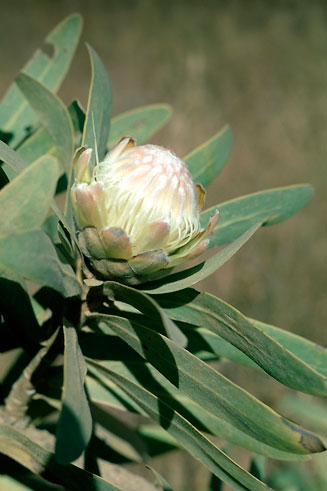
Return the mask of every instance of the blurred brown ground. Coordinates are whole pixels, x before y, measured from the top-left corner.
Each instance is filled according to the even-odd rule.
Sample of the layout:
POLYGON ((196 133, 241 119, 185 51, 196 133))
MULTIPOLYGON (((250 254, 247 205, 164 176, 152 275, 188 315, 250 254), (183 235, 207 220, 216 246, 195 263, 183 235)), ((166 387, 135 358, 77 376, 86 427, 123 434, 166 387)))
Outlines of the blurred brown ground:
MULTIPOLYGON (((262 230, 226 265, 200 287, 221 297, 248 315, 297 333, 321 344, 327 345, 326 320, 327 316, 326 285, 327 262, 326 205, 326 141, 327 75, 326 4, 322 1, 194 1, 150 0, 138 1, 28 0, 0 1, 1 44, 0 59, 1 65, 0 96, 22 66, 56 23, 72 12, 81 12, 85 22, 83 37, 96 49, 106 65, 112 81, 114 96, 114 114, 145 104, 160 102, 170 103, 175 109, 173 117, 165 129, 153 137, 152 142, 170 147, 181 157, 210 137, 227 122, 231 125, 234 139, 233 151, 227 166, 208 190, 208 205, 264 189, 296 183, 311 182, 316 190, 313 200, 304 210, 287 222, 262 230)), ((158 467, 178 490, 202 490, 208 474, 181 456, 177 459, 158 459, 158 467)), ((90 71, 87 53, 82 43, 60 94, 66 103, 77 97, 86 105, 90 71)), ((223 372, 276 408, 282 389, 278 383, 261 383, 264 379, 248 370, 237 370, 228 363, 222 366, 223 372)))

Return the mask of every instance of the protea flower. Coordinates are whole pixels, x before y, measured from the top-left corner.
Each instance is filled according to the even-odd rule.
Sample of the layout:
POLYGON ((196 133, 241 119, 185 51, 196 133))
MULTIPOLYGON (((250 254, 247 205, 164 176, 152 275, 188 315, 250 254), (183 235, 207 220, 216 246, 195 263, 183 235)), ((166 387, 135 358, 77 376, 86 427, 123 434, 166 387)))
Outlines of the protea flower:
POLYGON ((205 229, 200 228, 199 213, 204 201, 205 189, 199 184, 195 185, 184 162, 170 151, 158 146, 150 145, 135 146, 135 141, 129 137, 124 137, 101 163, 97 163, 92 172, 89 163, 92 151, 83 147, 76 152, 74 161, 75 179, 71 192, 72 203, 79 230, 79 240, 82 250, 95 274, 98 278, 116 280, 131 285, 136 285, 167 274, 173 267, 195 257, 206 249, 208 242, 208 237, 218 218, 218 212, 213 216, 205 229))

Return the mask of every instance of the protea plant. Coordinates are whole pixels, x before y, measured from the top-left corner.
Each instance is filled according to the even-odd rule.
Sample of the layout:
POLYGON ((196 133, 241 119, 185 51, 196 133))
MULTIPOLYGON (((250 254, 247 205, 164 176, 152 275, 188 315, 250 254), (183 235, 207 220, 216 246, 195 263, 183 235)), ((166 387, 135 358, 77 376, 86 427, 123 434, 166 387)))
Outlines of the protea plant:
POLYGON ((169 150, 153 145, 135 146, 135 140, 130 137, 124 137, 118 143, 92 171, 90 164, 92 149, 80 148, 75 155, 75 180, 71 191, 72 203, 79 230, 79 240, 81 248, 96 275, 102 279, 116 279, 130 285, 135 285, 156 277, 165 275, 174 267, 196 257, 206 249, 209 241, 208 237, 218 218, 218 211, 211 217, 208 224, 203 230, 200 226, 200 213, 206 194, 202 185, 194 183, 185 163, 169 150))
MULTIPOLYGON (((172 489, 154 468, 156 483, 146 480, 126 468, 124 463, 152 463, 152 458, 181 447, 207 468, 208 490, 221 488, 221 480, 238 490, 266 491, 272 480, 262 475, 262 457, 295 462, 326 449, 325 438, 303 428, 282 413, 276 397, 270 407, 220 372, 225 360, 246 365, 252 378, 259 369, 258 383, 269 384, 270 377, 292 390, 315 396, 327 396, 327 350, 299 336, 248 317, 215 295, 199 291, 193 287, 225 264, 262 225, 271 225, 286 219, 308 203, 313 191, 310 185, 297 185, 263 191, 229 200, 199 213, 205 199, 205 188, 224 167, 232 146, 228 125, 184 158, 187 165, 169 150, 146 143, 172 112, 166 104, 151 104, 111 118, 111 86, 105 67, 94 50, 89 47, 93 75, 86 112, 76 100, 67 108, 53 91, 58 88, 68 68, 81 31, 81 16, 71 15, 46 38, 54 47, 51 58, 38 50, 0 102, 0 146, 0 360, 0 489, 53 489, 117 491, 172 489), (249 473, 218 447, 220 442, 240 446, 254 453, 249 473), (171 274, 171 269, 216 246, 222 246, 210 258, 171 274), (136 137, 141 146, 136 145, 129 133, 136 137)), ((297 409, 315 417, 307 422, 325 431, 325 408, 299 396, 295 402, 297 409)), ((318 489, 311 471, 308 489, 318 489)))

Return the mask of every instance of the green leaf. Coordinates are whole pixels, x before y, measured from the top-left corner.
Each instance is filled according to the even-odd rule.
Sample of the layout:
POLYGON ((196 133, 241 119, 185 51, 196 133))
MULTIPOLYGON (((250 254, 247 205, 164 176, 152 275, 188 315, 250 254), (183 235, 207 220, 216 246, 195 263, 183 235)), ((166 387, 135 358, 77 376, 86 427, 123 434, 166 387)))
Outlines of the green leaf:
MULTIPOLYGON (((96 424, 95 427, 95 435, 109 442, 110 448, 128 460, 136 462, 143 462, 149 459, 149 457, 145 443, 131 423, 129 419, 124 418, 125 412, 117 415, 116 411, 112 412, 111 408, 97 404, 92 404, 92 415, 96 424), (98 428, 100 424, 102 428, 98 428)), ((91 444, 90 453, 95 454, 92 450, 92 442, 91 444)))
POLYGON ((265 479, 266 471, 266 459, 262 456, 260 456, 256 455, 252 457, 250 465, 249 472, 256 477, 261 480, 265 479))
POLYGON ((63 169, 69 169, 73 158, 73 129, 71 119, 67 109, 60 99, 42 84, 32 77, 24 73, 20 73, 16 79, 16 83, 25 96, 33 109, 37 114, 41 122, 47 129, 58 151, 63 169))
POLYGON ((75 100, 69 105, 68 110, 73 123, 74 130, 82 134, 83 132, 85 121, 85 113, 79 101, 75 100))
POLYGON ((174 295, 167 295, 158 297, 158 302, 172 319, 183 321, 202 327, 217 334, 240 350, 273 377, 291 388, 315 395, 327 395, 327 379, 255 325, 238 311, 218 298, 208 293, 200 293, 194 290, 189 289, 180 292, 178 297, 174 295))
POLYGON ((60 155, 59 150, 56 146, 53 139, 48 131, 45 127, 41 127, 28 138, 19 146, 17 150, 17 154, 23 158, 27 164, 31 163, 45 154, 49 154, 55 156, 60 162, 60 155))
POLYGON ((108 143, 109 146, 114 146, 123 136, 132 136, 136 141, 137 145, 143 144, 156 132, 165 124, 172 114, 172 110, 170 106, 166 104, 151 104, 124 113, 113 118, 112 121, 108 143))
POLYGON ((92 419, 84 388, 85 377, 87 371, 85 362, 81 351, 78 342, 76 330, 74 327, 68 327, 64 326, 65 347, 64 358, 64 380, 62 400, 62 408, 57 428, 56 449, 56 458, 59 463, 65 465, 75 460, 80 456, 87 446, 91 437, 92 431, 92 419))
POLYGON ((100 314, 95 314, 90 316, 106 324, 139 354, 150 363, 171 382, 195 402, 214 415, 221 417, 237 428, 253 437, 267 444, 285 451, 303 454, 323 451, 325 447, 322 441, 315 435, 288 421, 245 391, 187 351, 177 346, 167 338, 150 329, 122 318, 100 314))
POLYGON ((68 297, 80 294, 81 288, 71 267, 60 262, 54 247, 46 233, 40 230, 34 230, 28 232, 13 234, 0 237, 0 267, 12 273, 20 275, 37 283, 51 287, 66 297, 68 297))
POLYGON ((226 263, 250 238, 261 226, 262 221, 251 226, 245 233, 223 249, 219 251, 209 259, 193 267, 177 273, 174 273, 160 280, 152 282, 146 285, 141 289, 145 292, 153 294, 163 294, 180 290, 187 288, 195 284, 209 276, 226 263))
POLYGON ((142 312, 151 319, 155 324, 157 329, 166 335, 179 346, 185 347, 187 343, 187 338, 171 319, 170 319, 153 299, 147 295, 130 287, 114 282, 105 282, 103 286, 103 291, 104 295, 108 296, 110 300, 115 300, 122 301, 132 306, 142 312))
MULTIPOLYGON (((68 70, 76 49, 80 35, 82 26, 82 19, 80 15, 75 14, 68 17, 62 22, 50 33, 46 39, 47 43, 51 44, 54 50, 54 54, 51 58, 40 50, 36 51, 29 62, 24 66, 23 71, 35 78, 53 92, 57 91, 68 70)), ((10 146, 14 147, 26 137, 30 128, 37 122, 37 118, 19 89, 15 82, 9 89, 0 104, 0 129, 7 137, 6 141, 10 141, 10 146)))
POLYGON ((306 205, 311 199, 313 194, 313 190, 312 186, 304 184, 305 185, 296 185, 259 192, 224 202, 208 209, 201 213, 201 223, 204 227, 216 209, 219 209, 219 219, 211 235, 209 247, 222 245, 231 241, 243 234, 250 226, 259 221, 263 221, 265 225, 270 225, 278 223, 290 217, 306 205))
POLYGON ((162 475, 152 467, 149 465, 144 466, 149 469, 154 475, 155 476, 157 485, 159 486, 162 491, 174 491, 173 489, 168 482, 164 479, 162 475))
POLYGON ((13 330, 15 336, 19 338, 21 344, 26 351, 33 352, 40 339, 41 332, 33 308, 31 304, 31 300, 27 292, 25 283, 20 277, 6 273, 0 277, 0 308, 1 314, 9 328, 13 330))
POLYGON ((108 482, 96 475, 88 472, 73 465, 60 465, 54 458, 54 454, 35 443, 19 431, 11 426, 0 425, 0 452, 17 461, 35 474, 46 474, 48 478, 63 485, 67 489, 74 491, 88 491, 92 489, 92 491, 122 491, 121 489, 108 482))
MULTIPOLYGON (((92 79, 90 89, 82 142, 82 145, 95 149, 95 140, 96 138, 97 150, 100 162, 102 160, 106 152, 110 123, 112 103, 112 99, 111 84, 105 67, 97 54, 91 46, 87 45, 90 57, 92 69, 92 79)), ((92 162, 95 162, 95 150, 92 155, 92 162)))
POLYGON ((13 175, 19 174, 21 172, 27 167, 27 163, 21 156, 2 141, 0 139, 0 159, 2 160, 9 165, 13 175))
POLYGON ((314 400, 306 398, 305 399, 299 394, 290 394, 283 397, 278 405, 297 417, 299 417, 308 424, 313 427, 321 434, 327 437, 327 416, 326 418, 327 411, 326 402, 324 401, 314 400))
MULTIPOLYGON (((108 368, 111 368, 122 375, 126 376, 136 383, 140 382, 142 386, 164 401, 171 407, 178 412, 199 430, 213 435, 239 446, 245 447, 253 452, 264 455, 271 458, 282 460, 306 460, 310 457, 306 455, 295 454, 282 451, 265 444, 241 431, 220 417, 212 414, 204 408, 197 404, 175 387, 165 378, 151 365, 133 361, 126 362, 114 361, 109 360, 102 364, 108 368)), ((91 399, 98 403, 103 407, 113 407, 117 409, 123 409, 135 410, 132 401, 118 389, 112 385, 108 386, 108 381, 104 387, 102 376, 99 380, 89 377, 87 382, 88 390, 91 399)), ((151 430, 144 430, 147 435, 151 430)), ((178 443, 167 442, 176 446, 178 443)), ((107 358, 111 357, 109 351, 107 358)), ((158 437, 162 437, 161 432, 158 437)), ((107 336, 111 338, 114 336, 107 336)))
POLYGON ((218 175, 224 166, 230 154, 232 145, 232 136, 229 126, 226 126, 213 137, 194 150, 183 159, 186 163, 194 181, 200 183, 205 187, 218 175))
POLYGON ((47 216, 48 210, 54 194, 58 176, 58 165, 54 158, 49 156, 44 156, 37 161, 23 172, 0 191, 0 238, 10 234, 32 230, 40 226, 47 216))
POLYGON ((253 477, 240 467, 205 437, 183 417, 164 402, 159 399, 150 392, 140 385, 133 382, 111 369, 106 368, 92 360, 88 360, 88 364, 107 377, 125 392, 134 400, 139 407, 155 421, 164 426, 171 435, 178 440, 190 454, 201 462, 206 466, 216 475, 232 486, 237 490, 242 490, 247 489, 253 491, 260 491, 266 489, 265 485, 253 477))
MULTIPOLYGON (((25 160, 25 164, 33 162, 44 154, 50 154, 55 156, 60 161, 60 155, 56 146, 49 132, 45 127, 41 127, 22 143, 17 150, 17 153, 25 160)), ((79 101, 73 101, 71 105, 68 107, 68 111, 73 124, 74 130, 82 133, 85 119, 84 113, 78 102, 79 101)))
POLYGON ((255 326, 263 331, 278 342, 297 357, 310 366, 324 377, 327 377, 327 348, 323 347, 295 334, 257 320, 251 319, 250 320, 255 326))

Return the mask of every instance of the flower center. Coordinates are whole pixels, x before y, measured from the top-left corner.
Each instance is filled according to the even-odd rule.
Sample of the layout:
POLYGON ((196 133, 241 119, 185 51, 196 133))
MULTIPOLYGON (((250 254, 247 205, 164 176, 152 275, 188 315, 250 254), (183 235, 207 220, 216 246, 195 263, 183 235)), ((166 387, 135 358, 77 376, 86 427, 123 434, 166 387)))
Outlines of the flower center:
POLYGON ((145 145, 125 150, 116 158, 110 159, 110 155, 94 168, 93 180, 101 181, 104 185, 106 208, 106 226, 113 226, 122 228, 131 238, 132 244, 141 238, 146 226, 155 220, 167 220, 170 225, 170 234, 165 248, 166 252, 171 252, 187 243, 199 230, 199 211, 197 201, 197 191, 185 163, 170 151, 154 145, 145 145))

